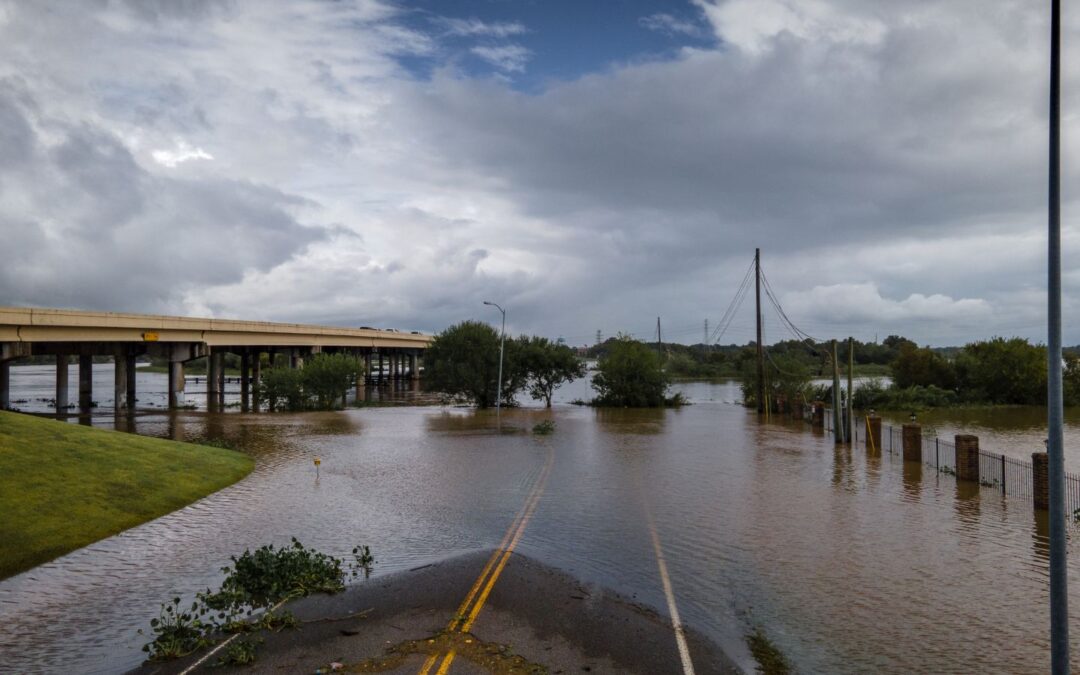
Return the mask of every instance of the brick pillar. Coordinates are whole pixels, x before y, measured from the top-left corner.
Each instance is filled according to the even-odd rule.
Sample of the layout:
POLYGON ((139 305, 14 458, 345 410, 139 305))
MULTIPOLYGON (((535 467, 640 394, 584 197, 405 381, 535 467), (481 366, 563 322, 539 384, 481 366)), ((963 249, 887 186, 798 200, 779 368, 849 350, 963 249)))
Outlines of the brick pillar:
POLYGON ((1033 499, 1035 508, 1040 509, 1048 509, 1050 504, 1049 491, 1048 452, 1034 452, 1032 455, 1032 461, 1033 499))
POLYGON ((866 443, 866 448, 873 452, 882 452, 882 427, 881 418, 875 415, 870 415, 865 418, 865 423, 868 430, 868 437, 866 443))
POLYGON ((979 444, 978 437, 973 435, 955 435, 956 471, 957 479, 978 482, 979 478, 979 444))
POLYGON ((915 423, 903 424, 902 430, 903 448, 903 459, 906 461, 920 462, 922 458, 922 446, 921 425, 915 423))
POLYGON ((824 424, 825 404, 820 401, 815 401, 812 405, 812 426, 816 428, 823 428, 824 424))

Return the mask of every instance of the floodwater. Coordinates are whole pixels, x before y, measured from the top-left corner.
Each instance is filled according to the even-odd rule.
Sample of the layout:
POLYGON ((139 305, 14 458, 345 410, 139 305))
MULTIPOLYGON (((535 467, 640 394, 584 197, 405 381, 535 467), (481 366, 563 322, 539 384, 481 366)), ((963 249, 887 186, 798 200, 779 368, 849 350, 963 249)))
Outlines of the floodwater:
MULTIPOLYGON (((1048 670, 1047 554, 1046 523, 1029 505, 902 461, 898 455, 870 456, 861 448, 841 448, 800 422, 762 423, 737 404, 738 384, 683 383, 678 386, 694 403, 679 410, 597 410, 564 404, 589 393, 583 381, 562 389, 555 409, 526 408, 495 413, 443 407, 385 407, 298 415, 189 412, 145 412, 120 425, 139 433, 177 438, 218 437, 233 441, 257 459, 248 479, 183 509, 0 583, 0 663, 10 672, 117 672, 140 662, 143 629, 164 599, 192 594, 216 582, 230 555, 267 543, 287 543, 289 537, 342 556, 358 543, 371 545, 380 575, 458 554, 495 547, 527 496, 528 487, 551 453, 555 460, 543 498, 519 545, 520 552, 666 612, 648 527, 655 522, 683 620, 736 652, 748 627, 759 625, 803 672, 1036 672, 1048 670), (558 426, 550 437, 529 434, 532 424, 550 417, 558 426), (323 460, 317 477, 313 458, 323 460)), ((1070 565, 1071 616, 1080 618, 1080 574, 1070 565)), ((93 423, 112 425, 113 415, 100 410, 93 423)))

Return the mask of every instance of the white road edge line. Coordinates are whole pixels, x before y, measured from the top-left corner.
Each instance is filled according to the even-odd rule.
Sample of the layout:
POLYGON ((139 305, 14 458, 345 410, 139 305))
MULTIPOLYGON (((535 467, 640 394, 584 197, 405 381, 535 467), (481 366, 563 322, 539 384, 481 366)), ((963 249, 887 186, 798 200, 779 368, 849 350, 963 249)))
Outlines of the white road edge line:
POLYGON ((685 631, 677 607, 665 560, 656 527, 651 514, 646 504, 648 523, 664 591, 675 635, 684 675, 695 675, 694 669, 685 636, 685 631))
MULTIPOLYGON (((222 649, 234 640, 240 637, 241 633, 236 633, 216 646, 190 666, 179 673, 179 675, 188 675, 204 663, 222 649)), ((287 600, 283 600, 269 610, 271 612, 275 611, 283 605, 287 600)))

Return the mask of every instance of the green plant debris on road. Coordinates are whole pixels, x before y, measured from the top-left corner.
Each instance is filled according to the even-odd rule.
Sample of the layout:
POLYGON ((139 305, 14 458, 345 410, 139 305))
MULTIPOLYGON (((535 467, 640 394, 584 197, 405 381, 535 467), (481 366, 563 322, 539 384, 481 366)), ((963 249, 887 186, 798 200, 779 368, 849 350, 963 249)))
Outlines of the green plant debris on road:
POLYGON ((787 658, 772 642, 758 626, 754 631, 746 636, 746 641, 751 652, 758 664, 757 671, 766 675, 787 675, 793 672, 792 666, 787 658))
POLYGON ((96 429, 9 412, 0 412, 0 513, 0 578, 5 578, 79 548, 185 506, 246 476, 254 466, 251 458, 236 451, 96 429))

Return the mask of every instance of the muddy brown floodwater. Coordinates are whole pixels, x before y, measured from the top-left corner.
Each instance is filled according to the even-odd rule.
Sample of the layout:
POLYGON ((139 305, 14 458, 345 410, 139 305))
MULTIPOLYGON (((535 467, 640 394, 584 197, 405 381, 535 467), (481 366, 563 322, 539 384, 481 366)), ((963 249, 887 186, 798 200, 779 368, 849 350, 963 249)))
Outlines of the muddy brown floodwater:
MULTIPOLYGON (((995 490, 958 486, 954 478, 902 462, 897 455, 869 456, 862 448, 842 448, 798 422, 761 423, 739 405, 736 383, 678 385, 694 404, 678 410, 594 410, 564 404, 589 392, 583 381, 564 389, 554 410, 527 408, 494 413, 439 407, 369 408, 299 415, 183 412, 145 412, 120 425, 138 433, 176 438, 226 438, 256 458, 256 468, 248 479, 183 509, 0 583, 0 661, 7 672, 117 672, 140 663, 143 629, 166 597, 189 597, 217 580, 230 555, 267 543, 286 543, 290 536, 343 557, 358 543, 372 546, 378 575, 497 546, 550 452, 555 454, 547 488, 517 550, 539 561, 668 613, 647 520, 654 520, 682 620, 740 656, 744 634, 757 625, 805 672, 1036 672, 1048 669, 1047 524, 1026 502, 1005 497, 995 490), (551 436, 531 435, 532 424, 550 417, 558 426, 551 436), (317 478, 312 459, 323 460, 317 478)), ((1080 577, 1070 563, 1071 616, 1080 616, 1080 577)), ((91 421, 107 427, 115 418, 103 410, 91 421)))

